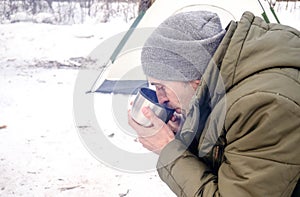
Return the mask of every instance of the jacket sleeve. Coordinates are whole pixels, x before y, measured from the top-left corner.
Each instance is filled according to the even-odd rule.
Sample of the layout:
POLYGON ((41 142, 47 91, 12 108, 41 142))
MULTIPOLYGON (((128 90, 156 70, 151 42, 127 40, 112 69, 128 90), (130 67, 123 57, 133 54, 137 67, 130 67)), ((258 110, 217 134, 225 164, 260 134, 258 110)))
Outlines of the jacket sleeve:
POLYGON ((243 97, 234 102, 228 110, 225 122, 227 145, 224 152, 224 160, 221 165, 218 172, 218 176, 213 175, 210 171, 208 166, 191 153, 187 151, 185 146, 179 140, 175 140, 169 144, 162 150, 158 163, 158 172, 162 180, 167 183, 171 190, 179 196, 278 196, 290 196, 300 176, 300 149, 297 147, 300 140, 300 109, 298 104, 282 96, 271 93, 261 93, 257 92, 243 97))

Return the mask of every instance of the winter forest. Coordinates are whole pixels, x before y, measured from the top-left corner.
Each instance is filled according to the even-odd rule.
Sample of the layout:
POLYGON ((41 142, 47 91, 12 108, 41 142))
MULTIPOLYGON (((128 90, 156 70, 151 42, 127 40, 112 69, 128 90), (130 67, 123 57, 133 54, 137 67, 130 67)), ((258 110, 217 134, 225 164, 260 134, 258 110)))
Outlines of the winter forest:
POLYGON ((122 16, 125 22, 136 17, 138 0, 2 0, 0 3, 0 22, 3 23, 12 22, 10 23, 31 21, 37 23, 64 24, 74 24, 83 23, 87 20, 92 19, 97 23, 107 22, 113 17, 122 16))
MULTIPOLYGON (((97 23, 109 22, 112 17, 123 17, 124 21, 127 22, 136 17, 139 11, 147 9, 155 1, 151 0, 2 0, 0 3, 0 23, 10 23, 31 21, 37 23, 64 24, 77 24, 86 22, 88 20, 92 20, 97 23)), ((293 12, 294 10, 299 9, 299 0, 264 0, 277 12, 293 12)))

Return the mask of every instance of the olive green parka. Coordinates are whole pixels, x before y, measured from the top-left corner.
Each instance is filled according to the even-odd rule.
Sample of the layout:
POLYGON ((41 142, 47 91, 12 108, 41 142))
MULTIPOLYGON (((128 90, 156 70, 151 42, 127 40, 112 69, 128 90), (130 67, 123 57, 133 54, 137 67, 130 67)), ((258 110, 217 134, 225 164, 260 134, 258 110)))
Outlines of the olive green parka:
POLYGON ((267 24, 259 17, 255 17, 251 12, 245 12, 239 22, 232 21, 226 28, 227 32, 212 59, 191 102, 190 109, 182 129, 178 136, 161 151, 157 165, 157 169, 161 178, 177 196, 228 196, 232 197, 255 196, 271 197, 282 196, 291 196, 295 188, 300 175, 300 32, 290 27, 278 24, 267 24))

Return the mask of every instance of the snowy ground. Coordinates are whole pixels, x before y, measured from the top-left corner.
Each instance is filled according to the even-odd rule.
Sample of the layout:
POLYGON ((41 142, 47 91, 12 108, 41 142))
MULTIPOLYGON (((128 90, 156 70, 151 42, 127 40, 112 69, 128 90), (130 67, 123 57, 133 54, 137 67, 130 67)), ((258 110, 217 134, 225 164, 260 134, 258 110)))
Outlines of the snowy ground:
POLYGON ((169 196, 168 190, 159 180, 156 173, 134 174, 125 173, 106 167, 89 154, 81 142, 73 122, 72 105, 74 83, 77 74, 77 70, 65 69, 46 69, 42 68, 34 69, 23 69, 7 68, 0 71, 1 94, 1 112, 0 116, 1 124, 8 127, 0 130, 0 196, 121 196, 127 192, 129 196, 169 196), (146 191, 150 190, 151 194, 146 191))
MULTIPOLYGON (((59 26, 44 24, 22 23, 0 25, 0 169, 0 196, 136 196, 174 196, 165 184, 161 182, 156 172, 138 174, 126 173, 107 167, 90 155, 82 143, 79 136, 73 120, 73 92, 78 70, 71 68, 77 65, 74 61, 86 56, 102 41, 108 37, 128 28, 129 24, 117 21, 108 24, 88 25, 59 26), (62 64, 66 66, 58 67, 62 64)), ((298 12, 289 18, 282 18, 285 24, 289 24, 299 29, 300 16, 298 12)))
POLYGON ((169 190, 159 179, 156 172, 137 174, 127 173, 112 169, 104 165, 93 157, 86 149, 80 139, 73 120, 73 92, 78 70, 69 68, 72 64, 71 58, 85 57, 104 39, 128 28, 128 24, 118 21, 109 24, 91 25, 57 26, 53 25, 25 23, 8 24, 0 25, 0 127, 7 126, 0 130, 0 196, 174 196, 169 190), (49 60, 55 60, 57 64, 62 63, 67 66, 61 68, 53 67, 55 63, 49 64, 49 60))

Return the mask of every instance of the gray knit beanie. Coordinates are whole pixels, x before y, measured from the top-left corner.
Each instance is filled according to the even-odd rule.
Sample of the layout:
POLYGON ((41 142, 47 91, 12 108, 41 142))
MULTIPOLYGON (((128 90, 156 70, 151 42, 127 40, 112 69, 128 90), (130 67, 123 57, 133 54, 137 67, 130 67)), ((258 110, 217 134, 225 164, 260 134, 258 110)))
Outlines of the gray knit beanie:
POLYGON ((206 11, 191 11, 173 15, 160 24, 154 31, 147 40, 142 50, 141 57, 141 63, 145 74, 150 77, 161 80, 174 81, 190 81, 200 79, 210 60, 222 39, 225 33, 221 26, 220 20, 217 14, 206 11))

